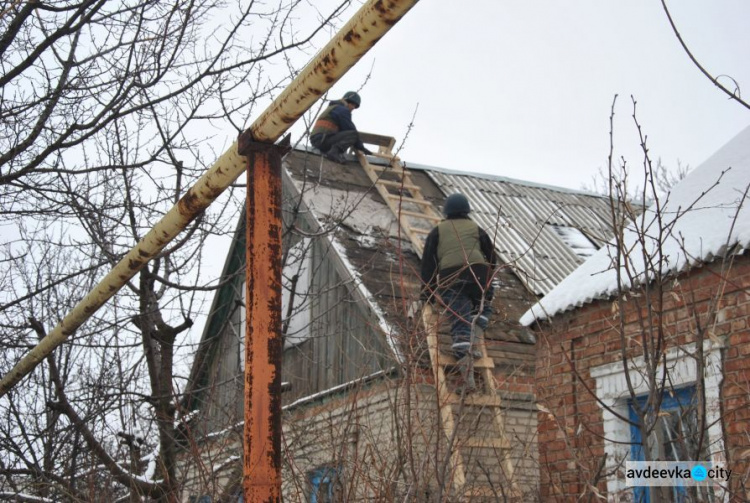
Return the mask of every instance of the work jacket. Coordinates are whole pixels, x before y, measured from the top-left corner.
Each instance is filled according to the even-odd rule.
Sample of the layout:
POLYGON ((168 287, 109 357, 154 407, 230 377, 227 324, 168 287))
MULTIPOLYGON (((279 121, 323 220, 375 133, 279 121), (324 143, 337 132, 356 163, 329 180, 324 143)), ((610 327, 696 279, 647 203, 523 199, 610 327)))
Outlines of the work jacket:
MULTIPOLYGON (((351 112, 343 100, 329 101, 329 106, 323 111, 317 119, 310 133, 311 138, 317 135, 325 135, 334 134, 343 131, 358 131, 351 117, 351 112)), ((356 150, 366 150, 360 139, 355 144, 356 150)))

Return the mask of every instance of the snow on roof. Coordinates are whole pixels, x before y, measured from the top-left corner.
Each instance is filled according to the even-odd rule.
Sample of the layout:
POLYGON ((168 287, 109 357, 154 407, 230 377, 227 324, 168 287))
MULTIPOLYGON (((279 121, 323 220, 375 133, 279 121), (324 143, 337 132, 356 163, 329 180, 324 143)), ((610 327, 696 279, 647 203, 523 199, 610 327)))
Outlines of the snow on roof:
MULTIPOLYGON (((721 255, 728 249, 736 245, 747 247, 750 243, 750 201, 746 201, 750 180, 750 127, 748 127, 692 172, 662 200, 662 227, 668 230, 660 245, 666 258, 662 272, 677 272, 721 255)), ((534 320, 548 319, 559 313, 614 294, 617 287, 615 270, 613 266, 614 244, 610 243, 599 250, 521 317, 520 323, 528 327, 534 320)), ((645 270, 641 255, 642 246, 638 241, 638 235, 632 222, 627 228, 624 237, 631 265, 637 275, 645 270)), ((646 211, 638 228, 658 228, 654 205, 646 211)), ((659 244, 652 232, 644 243, 649 256, 659 244)))
POLYGON ((398 237, 398 223, 395 219, 391 210, 384 204, 378 202, 374 199, 372 194, 355 191, 338 189, 321 185, 303 188, 302 183, 294 181, 299 190, 304 192, 305 202, 318 220, 322 218, 328 222, 340 224, 348 227, 363 235, 369 235, 377 231, 394 238, 398 237))

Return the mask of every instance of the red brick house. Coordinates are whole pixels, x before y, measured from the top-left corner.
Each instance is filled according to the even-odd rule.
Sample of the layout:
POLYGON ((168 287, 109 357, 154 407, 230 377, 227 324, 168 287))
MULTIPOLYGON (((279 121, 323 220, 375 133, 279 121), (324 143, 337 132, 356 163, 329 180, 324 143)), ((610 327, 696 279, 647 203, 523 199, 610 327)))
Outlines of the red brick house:
POLYGON ((536 389, 539 406, 538 437, 542 501, 606 500, 611 501, 746 501, 750 494, 748 481, 750 448, 750 277, 750 213, 748 195, 750 184, 750 128, 745 129, 639 217, 625 226, 618 240, 601 249, 520 318, 522 324, 534 326, 538 334, 536 389), (704 461, 733 470, 728 480, 699 488, 679 489, 632 488, 625 485, 625 460, 704 461))

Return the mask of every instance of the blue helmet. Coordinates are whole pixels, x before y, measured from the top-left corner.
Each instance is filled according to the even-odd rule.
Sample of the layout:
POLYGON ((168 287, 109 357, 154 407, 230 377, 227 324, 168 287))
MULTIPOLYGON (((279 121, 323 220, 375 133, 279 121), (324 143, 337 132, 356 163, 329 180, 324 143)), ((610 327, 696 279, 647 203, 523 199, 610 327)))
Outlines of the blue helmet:
POLYGON ((352 104, 357 108, 359 108, 361 104, 361 98, 359 94, 355 92, 351 91, 344 93, 343 100, 352 104))
POLYGON ((470 204, 466 196, 460 193, 459 193, 449 195, 444 204, 443 212, 446 217, 465 215, 471 211, 470 204))

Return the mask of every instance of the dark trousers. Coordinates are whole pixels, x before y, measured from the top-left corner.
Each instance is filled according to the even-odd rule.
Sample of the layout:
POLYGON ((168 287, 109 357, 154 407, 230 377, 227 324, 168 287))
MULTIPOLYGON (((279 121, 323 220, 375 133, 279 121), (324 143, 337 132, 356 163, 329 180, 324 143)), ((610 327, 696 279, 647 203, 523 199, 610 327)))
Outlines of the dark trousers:
POLYGON ((472 341, 472 325, 475 316, 483 315, 488 319, 491 314, 491 300, 485 299, 480 313, 481 298, 475 298, 467 294, 461 289, 450 288, 441 292, 440 296, 446 308, 447 314, 451 324, 452 348, 456 358, 460 358, 466 355, 470 351, 474 341, 472 341))
POLYGON ((311 136, 310 141, 312 145, 323 153, 331 152, 343 154, 348 149, 356 144, 359 140, 359 136, 357 131, 348 130, 330 134, 320 133, 311 136))

